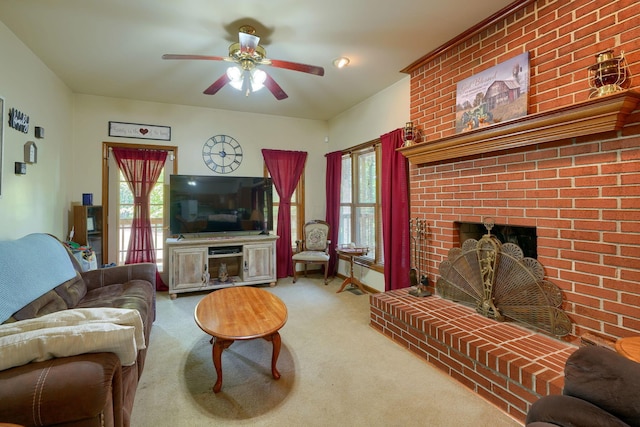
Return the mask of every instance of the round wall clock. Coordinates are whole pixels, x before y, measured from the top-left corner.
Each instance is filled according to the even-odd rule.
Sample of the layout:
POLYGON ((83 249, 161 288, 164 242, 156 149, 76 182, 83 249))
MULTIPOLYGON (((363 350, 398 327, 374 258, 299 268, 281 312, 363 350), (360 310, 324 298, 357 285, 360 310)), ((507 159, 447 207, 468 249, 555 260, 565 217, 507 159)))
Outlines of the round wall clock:
POLYGON ((226 135, 215 135, 208 139, 204 144, 202 153, 204 162, 212 171, 224 174, 229 173, 237 169, 240 165, 242 161, 243 155, 242 149, 237 140, 230 136, 226 135))

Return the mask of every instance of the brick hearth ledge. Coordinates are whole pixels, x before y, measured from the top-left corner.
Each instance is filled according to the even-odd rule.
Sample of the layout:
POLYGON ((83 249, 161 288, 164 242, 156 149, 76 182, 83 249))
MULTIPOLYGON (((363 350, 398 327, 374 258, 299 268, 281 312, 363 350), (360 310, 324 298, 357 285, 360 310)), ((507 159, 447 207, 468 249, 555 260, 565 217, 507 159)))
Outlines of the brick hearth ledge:
POLYGON ((578 347, 545 335, 539 334, 510 322, 498 322, 478 314, 471 308, 434 296, 420 298, 409 295, 407 289, 402 289, 370 295, 370 325, 375 329, 457 380, 516 419, 523 422, 530 406, 542 396, 561 393, 564 384, 563 371, 566 360, 578 347))

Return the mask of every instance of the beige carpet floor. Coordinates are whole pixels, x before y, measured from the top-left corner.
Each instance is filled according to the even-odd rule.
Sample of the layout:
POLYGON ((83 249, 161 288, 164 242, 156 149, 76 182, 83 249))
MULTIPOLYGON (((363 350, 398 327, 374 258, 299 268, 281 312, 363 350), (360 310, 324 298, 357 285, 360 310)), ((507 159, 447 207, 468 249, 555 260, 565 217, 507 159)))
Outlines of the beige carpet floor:
POLYGON ((511 427, 521 425, 488 402, 371 328, 369 324, 369 298, 353 288, 336 295, 341 281, 336 278, 325 287, 320 279, 302 278, 295 284, 288 278, 279 280, 277 287, 262 287, 281 298, 288 307, 288 321, 281 331, 282 347, 278 363, 281 379, 273 380, 270 369, 271 343, 264 340, 238 341, 224 351, 222 358, 223 378, 222 391, 215 395, 211 389, 217 377, 212 363, 210 338, 199 329, 192 318, 195 306, 205 293, 180 294, 172 301, 166 293, 159 293, 157 299, 157 318, 152 331, 145 368, 137 392, 132 418, 132 427, 188 426, 411 426, 470 426, 511 427))

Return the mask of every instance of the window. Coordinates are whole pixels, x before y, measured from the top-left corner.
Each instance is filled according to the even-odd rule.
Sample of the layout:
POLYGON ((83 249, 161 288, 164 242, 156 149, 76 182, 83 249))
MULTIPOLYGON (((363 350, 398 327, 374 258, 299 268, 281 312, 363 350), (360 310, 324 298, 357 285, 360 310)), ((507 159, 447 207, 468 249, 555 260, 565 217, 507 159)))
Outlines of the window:
MULTIPOLYGON (((293 249, 296 245, 296 240, 299 240, 302 235, 302 230, 305 219, 304 218, 304 170, 303 170, 296 189, 292 195, 291 202, 291 243, 293 249)), ((278 211, 280 203, 279 196, 274 185, 273 192, 273 203, 274 233, 276 233, 278 217, 278 211)), ((265 164, 264 170, 265 176, 270 177, 265 164)))
POLYGON ((380 153, 380 144, 375 141, 355 148, 342 157, 342 172, 340 204, 340 222, 338 244, 354 243, 359 246, 369 247, 369 252, 366 257, 371 259, 374 264, 383 264, 382 249, 381 215, 379 191, 380 181, 379 177, 380 153))

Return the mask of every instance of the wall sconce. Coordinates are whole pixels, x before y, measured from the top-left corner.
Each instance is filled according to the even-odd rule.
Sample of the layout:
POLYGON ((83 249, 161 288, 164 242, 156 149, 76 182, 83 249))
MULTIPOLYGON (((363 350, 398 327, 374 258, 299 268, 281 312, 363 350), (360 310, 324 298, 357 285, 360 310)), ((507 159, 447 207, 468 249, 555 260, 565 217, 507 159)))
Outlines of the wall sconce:
POLYGON ((408 123, 407 121, 403 130, 403 140, 405 141, 404 145, 405 147, 410 146, 412 145, 417 138, 418 134, 417 130, 414 126, 413 122, 409 121, 408 123))
POLYGON ((629 82, 630 76, 628 65, 622 51, 619 57, 614 57, 613 50, 607 50, 596 55, 596 64, 592 66, 588 67, 588 79, 590 87, 593 89, 588 98, 598 97, 624 90, 622 86, 629 82))

